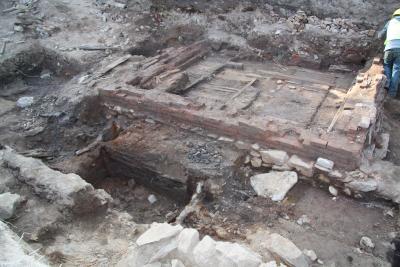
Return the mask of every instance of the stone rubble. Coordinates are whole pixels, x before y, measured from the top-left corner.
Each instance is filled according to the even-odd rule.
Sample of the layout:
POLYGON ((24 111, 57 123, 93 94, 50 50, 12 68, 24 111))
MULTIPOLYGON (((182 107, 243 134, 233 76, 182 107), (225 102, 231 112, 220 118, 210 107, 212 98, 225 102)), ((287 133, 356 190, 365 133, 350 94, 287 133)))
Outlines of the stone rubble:
POLYGON ((20 204, 22 200, 21 196, 17 194, 14 194, 7 192, 6 193, 0 194, 0 220, 6 220, 11 218, 14 214, 17 208, 20 204))
POLYGON ((268 173, 259 174, 251 177, 250 181, 253 188, 256 191, 257 195, 270 198, 274 201, 282 201, 285 197, 288 192, 298 181, 298 177, 296 172, 288 171, 280 172, 272 171, 268 173))
MULTIPOLYGON (((213 240, 210 236, 206 236, 200 241, 198 230, 189 228, 183 228, 179 225, 172 225, 165 223, 153 223, 148 230, 139 237, 129 250, 123 256, 117 266, 122 267, 129 266, 133 267, 152 266, 164 266, 163 264, 170 266, 189 266, 193 267, 216 266, 236 267, 285 266, 284 264, 278 265, 274 262, 263 263, 262 257, 257 253, 246 246, 236 243, 217 241, 213 240)), ((303 261, 305 257, 297 247, 290 241, 276 234, 271 234, 267 240, 271 251, 277 254, 281 260, 290 264, 301 264, 298 266, 309 266, 303 261)))

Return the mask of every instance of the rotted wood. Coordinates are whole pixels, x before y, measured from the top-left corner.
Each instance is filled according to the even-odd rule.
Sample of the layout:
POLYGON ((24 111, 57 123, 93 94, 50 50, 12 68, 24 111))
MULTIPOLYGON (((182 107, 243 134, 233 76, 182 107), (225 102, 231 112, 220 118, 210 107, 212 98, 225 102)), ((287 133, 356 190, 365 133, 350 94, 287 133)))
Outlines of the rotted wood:
MULTIPOLYGON (((171 84, 170 76, 178 77, 176 73, 185 69, 199 61, 209 52, 209 49, 205 42, 199 42, 188 46, 171 49, 167 49, 160 55, 151 59, 145 63, 140 71, 136 73, 136 75, 128 80, 127 84, 138 86, 143 89, 152 89, 164 82, 164 81, 171 84)), ((166 85, 162 85, 162 87, 169 87, 166 85)))

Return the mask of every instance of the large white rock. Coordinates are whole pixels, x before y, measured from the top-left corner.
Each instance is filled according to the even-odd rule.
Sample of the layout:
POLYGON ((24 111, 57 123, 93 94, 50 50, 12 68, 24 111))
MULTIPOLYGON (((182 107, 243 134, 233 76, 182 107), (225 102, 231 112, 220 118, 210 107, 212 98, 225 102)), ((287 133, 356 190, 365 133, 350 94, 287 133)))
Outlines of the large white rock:
POLYGON ((184 229, 181 225, 176 225, 174 226, 167 223, 152 223, 150 229, 148 230, 137 239, 136 243, 138 246, 142 246, 146 244, 157 242, 162 240, 176 236, 184 229))
POLYGON ((182 254, 188 254, 193 251, 194 247, 198 244, 199 240, 199 234, 197 230, 195 229, 190 228, 186 228, 181 231, 181 232, 178 237, 178 252, 182 254))
POLYGON ((218 264, 216 248, 216 243, 211 237, 207 236, 205 236, 196 246, 193 251, 194 259, 195 263, 199 266, 219 266, 218 264))
POLYGON ((6 193, 0 194, 0 219, 2 220, 6 220, 12 217, 14 214, 18 206, 21 202, 22 198, 18 194, 14 194, 7 192, 6 193))
POLYGON ((177 259, 173 259, 171 262, 171 267, 185 267, 185 266, 181 261, 177 259))
POLYGON ((226 266, 237 267, 258 267, 262 263, 261 256, 258 254, 243 246, 236 243, 224 242, 216 242, 216 251, 218 252, 221 263, 227 263, 226 266))
POLYGON ((288 155, 285 151, 277 150, 262 150, 264 151, 260 151, 261 157, 264 163, 268 164, 279 165, 284 165, 289 160, 289 156, 288 155))
POLYGON ((279 201, 283 200, 288 192, 298 181, 298 177, 296 172, 288 171, 283 172, 279 172, 271 171, 273 172, 253 176, 250 178, 251 184, 253 188, 259 196, 268 197, 275 201, 279 201))
POLYGON ((289 240, 285 238, 278 234, 274 233, 269 236, 265 242, 267 249, 272 253, 280 257, 282 261, 283 261, 291 266, 300 267, 308 267, 309 265, 306 257, 298 247, 289 240))
POLYGON ((291 167, 293 168, 301 174, 307 177, 312 177, 314 173, 314 163, 312 162, 307 162, 303 160, 299 157, 296 155, 292 155, 294 156, 291 156, 287 164, 291 167))
POLYGON ((176 258, 178 244, 177 237, 183 228, 179 225, 174 226, 166 223, 153 223, 148 230, 139 237, 134 245, 133 244, 121 259, 116 266, 121 267, 142 267, 151 264, 156 264, 165 260, 176 258))

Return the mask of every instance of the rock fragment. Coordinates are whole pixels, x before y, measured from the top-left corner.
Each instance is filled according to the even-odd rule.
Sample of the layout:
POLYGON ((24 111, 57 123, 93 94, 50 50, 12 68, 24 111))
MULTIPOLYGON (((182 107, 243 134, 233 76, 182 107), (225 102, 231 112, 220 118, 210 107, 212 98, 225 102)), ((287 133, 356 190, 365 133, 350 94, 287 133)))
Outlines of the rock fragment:
POLYGON ((269 173, 260 174, 250 177, 251 184, 253 188, 259 196, 268 197, 275 201, 279 201, 283 200, 290 189, 297 183, 298 179, 297 173, 292 171, 288 171, 280 172, 273 171, 269 173))
POLYGON ((7 192, 6 193, 0 194, 0 219, 2 220, 6 220, 10 218, 14 215, 17 208, 20 203, 21 203, 22 199, 20 195, 7 192))
POLYGON ((285 238, 278 234, 274 233, 269 236, 265 242, 267 249, 272 253, 278 256, 286 263, 290 266, 303 267, 308 267, 309 265, 308 261, 307 261, 306 257, 298 247, 289 240, 285 238))
POLYGON ((279 165, 284 165, 289 159, 288 155, 285 151, 277 150, 262 150, 264 151, 260 151, 261 156, 264 163, 268 164, 279 165))
POLYGON ((307 256, 310 260, 312 262, 316 262, 318 258, 316 254, 313 250, 303 250, 303 254, 307 256))
POLYGON ((364 236, 364 237, 361 238, 360 243, 361 248, 365 250, 366 251, 371 252, 375 247, 375 245, 369 237, 364 236))
POLYGON ((319 157, 321 158, 318 158, 316 163, 315 166, 317 168, 320 170, 328 172, 330 172, 332 171, 334 166, 334 162, 330 160, 326 159, 319 157))
POLYGON ((333 186, 329 186, 329 188, 328 189, 331 195, 336 196, 338 195, 338 190, 333 186))
POLYGON ((34 98, 32 97, 22 97, 18 99, 16 103, 16 106, 23 109, 24 108, 30 107, 34 102, 34 98))
POLYGON ((294 156, 291 156, 287 164, 289 166, 293 168, 301 174, 307 177, 312 177, 314 173, 314 168, 313 170, 314 165, 313 162, 307 162, 303 160, 299 157, 296 155, 292 155, 294 156))
POLYGON ((178 237, 178 252, 182 254, 187 254, 191 252, 198 243, 199 241, 199 234, 197 230, 196 229, 184 228, 178 237))

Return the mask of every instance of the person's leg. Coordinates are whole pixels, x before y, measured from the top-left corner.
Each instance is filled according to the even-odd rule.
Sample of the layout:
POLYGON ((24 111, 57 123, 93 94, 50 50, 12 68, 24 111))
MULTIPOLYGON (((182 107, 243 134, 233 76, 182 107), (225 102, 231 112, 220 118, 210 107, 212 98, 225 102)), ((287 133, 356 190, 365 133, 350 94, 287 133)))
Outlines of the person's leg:
POLYGON ((396 97, 398 89, 400 78, 400 51, 397 51, 393 53, 393 64, 392 75, 389 90, 389 95, 393 97, 396 97))
POLYGON ((386 85, 385 87, 389 89, 392 75, 393 63, 392 59, 391 58, 391 51, 389 50, 384 52, 384 69, 385 75, 387 79, 386 85))

